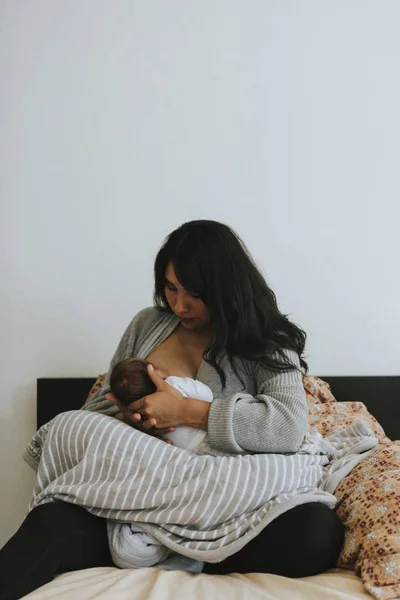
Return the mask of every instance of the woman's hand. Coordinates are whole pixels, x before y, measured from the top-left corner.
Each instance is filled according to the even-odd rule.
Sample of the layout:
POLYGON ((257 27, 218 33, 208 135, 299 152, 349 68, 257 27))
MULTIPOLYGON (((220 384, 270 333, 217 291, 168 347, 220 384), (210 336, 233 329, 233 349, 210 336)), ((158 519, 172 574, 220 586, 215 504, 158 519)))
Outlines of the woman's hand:
POLYGON ((176 426, 182 425, 185 421, 185 416, 186 398, 177 390, 164 381, 163 377, 156 371, 152 365, 148 365, 148 373, 156 387, 156 392, 132 403, 127 407, 131 412, 133 422, 142 421, 143 430, 148 431, 154 427, 158 432, 166 430, 169 431, 174 430, 176 426))
POLYGON ((165 382, 162 376, 149 364, 148 372, 157 389, 155 393, 144 397, 126 406, 119 402, 112 393, 106 394, 106 398, 116 404, 122 413, 123 421, 141 431, 160 437, 160 435, 174 431, 176 426, 184 423, 184 415, 185 399, 180 392, 165 382))
POLYGON ((173 441, 162 438, 162 434, 171 432, 176 429, 172 427, 158 430, 153 429, 149 430, 144 428, 140 420, 136 420, 132 418, 132 412, 124 405, 119 402, 113 394, 109 393, 105 397, 110 401, 116 404, 121 410, 115 415, 115 418, 133 427, 138 430, 149 434, 171 445, 173 441))

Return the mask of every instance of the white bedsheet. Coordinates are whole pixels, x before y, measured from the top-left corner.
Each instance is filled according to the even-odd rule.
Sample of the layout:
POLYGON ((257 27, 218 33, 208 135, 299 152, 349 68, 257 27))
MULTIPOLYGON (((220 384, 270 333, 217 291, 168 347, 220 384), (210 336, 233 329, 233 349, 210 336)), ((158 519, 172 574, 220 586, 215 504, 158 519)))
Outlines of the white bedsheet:
POLYGON ((62 600, 185 600, 208 600, 216 598, 222 600, 371 600, 371 596, 364 590, 361 581, 352 571, 336 569, 311 577, 292 579, 269 574, 239 574, 223 575, 192 574, 182 571, 168 571, 156 568, 137 569, 117 569, 113 567, 97 567, 63 574, 24 598, 31 600, 47 600, 56 598, 62 600))

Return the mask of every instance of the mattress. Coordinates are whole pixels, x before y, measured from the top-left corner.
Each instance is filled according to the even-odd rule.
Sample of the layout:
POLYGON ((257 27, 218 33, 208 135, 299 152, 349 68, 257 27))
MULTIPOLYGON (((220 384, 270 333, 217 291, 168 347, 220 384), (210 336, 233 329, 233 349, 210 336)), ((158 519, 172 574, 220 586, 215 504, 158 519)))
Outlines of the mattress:
POLYGON ((192 574, 182 571, 169 571, 157 568, 133 569, 119 569, 112 567, 97 567, 58 575, 53 581, 24 597, 28 600, 47 600, 55 598, 62 600, 131 600, 208 600, 215 598, 231 600, 348 600, 369 600, 373 597, 365 591, 359 578, 351 570, 333 569, 321 574, 309 577, 294 579, 268 574, 255 573, 222 575, 192 574))

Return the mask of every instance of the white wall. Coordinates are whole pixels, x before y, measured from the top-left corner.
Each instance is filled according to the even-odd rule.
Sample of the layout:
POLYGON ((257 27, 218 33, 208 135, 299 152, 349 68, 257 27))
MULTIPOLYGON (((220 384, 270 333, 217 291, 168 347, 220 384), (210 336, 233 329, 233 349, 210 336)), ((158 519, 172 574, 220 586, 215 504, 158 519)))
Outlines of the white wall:
POLYGON ((399 374, 399 257, 400 131, 399 38, 400 3, 396 0, 338 0, 334 2, 267 0, 152 0, 35 0, 3 0, 0 10, 1 44, 1 241, 2 245, 1 340, 2 357, 0 543, 5 543, 25 514, 35 477, 19 457, 35 429, 35 379, 40 376, 89 376, 105 371, 122 331, 136 311, 152 302, 152 262, 164 236, 183 221, 208 217, 228 223, 243 236, 277 294, 281 309, 309 332, 308 355, 312 374, 399 374))

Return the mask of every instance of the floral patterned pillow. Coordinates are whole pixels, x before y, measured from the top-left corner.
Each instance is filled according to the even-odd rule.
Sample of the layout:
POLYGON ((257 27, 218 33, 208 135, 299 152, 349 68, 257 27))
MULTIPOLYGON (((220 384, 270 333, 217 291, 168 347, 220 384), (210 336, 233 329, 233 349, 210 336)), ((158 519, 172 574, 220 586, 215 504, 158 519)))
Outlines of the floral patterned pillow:
POLYGON ((308 408, 308 419, 311 430, 316 430, 324 437, 328 436, 338 429, 346 428, 357 420, 363 420, 370 428, 380 443, 389 443, 390 439, 386 435, 382 427, 362 402, 337 402, 331 392, 329 384, 314 376, 312 377, 304 376, 303 383, 306 393, 308 408))
POLYGON ((320 405, 307 403, 309 411, 308 418, 311 430, 315 429, 320 432, 323 437, 330 435, 336 430, 346 428, 357 420, 363 420, 370 428, 379 442, 385 444, 391 441, 386 435, 382 427, 372 414, 368 410, 364 404, 360 402, 339 402, 333 405, 320 405))
POLYGON ((308 403, 327 403, 336 402, 335 398, 331 391, 330 385, 326 382, 316 376, 308 376, 303 376, 303 385, 305 390, 308 403))
POLYGON ((343 568, 353 568, 360 577, 366 590, 378 600, 391 600, 400 597, 400 441, 395 441, 385 444, 380 444, 377 451, 359 463, 334 491, 338 501, 336 510, 346 527, 345 541, 337 566, 343 568))
POLYGON ((336 402, 330 391, 329 385, 316 377, 304 377, 303 381, 307 396, 310 428, 318 430, 324 437, 332 433, 335 429, 348 427, 356 420, 362 419, 367 423, 379 441, 378 450, 359 463, 338 486, 335 491, 338 502, 335 508, 346 528, 344 545, 336 567, 352 569, 360 576, 366 590, 378 600, 392 600, 400 598, 400 441, 391 441, 386 435, 382 427, 361 402, 336 402))

